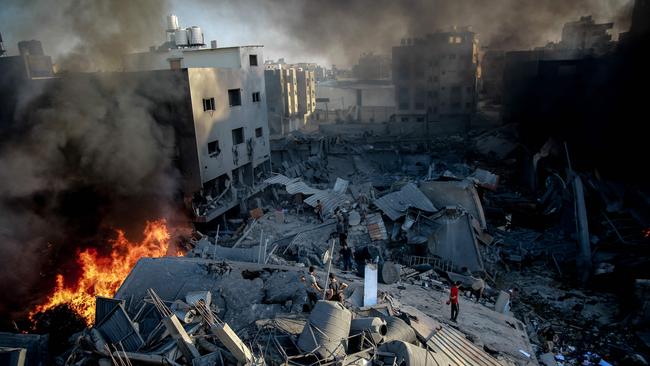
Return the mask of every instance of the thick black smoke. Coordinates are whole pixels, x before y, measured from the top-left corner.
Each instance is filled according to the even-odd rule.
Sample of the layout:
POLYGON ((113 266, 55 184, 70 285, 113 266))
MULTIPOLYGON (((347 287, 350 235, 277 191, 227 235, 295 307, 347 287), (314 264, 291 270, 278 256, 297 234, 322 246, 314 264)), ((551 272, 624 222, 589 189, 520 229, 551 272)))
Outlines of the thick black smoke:
POLYGON ((209 8, 231 7, 231 13, 239 15, 271 52, 277 52, 276 48, 288 49, 288 57, 305 59, 324 58, 335 64, 349 65, 355 62, 360 54, 367 51, 389 53, 392 46, 398 45, 403 37, 415 37, 452 26, 471 26, 479 35, 481 44, 507 49, 526 49, 545 45, 548 41, 559 41, 563 24, 585 15, 593 15, 598 22, 617 20, 613 34, 627 30, 629 26, 627 18, 619 15, 629 12, 631 1, 626 0, 462 0, 279 0, 233 0, 216 3, 204 1, 204 5, 209 8), (283 34, 287 40, 278 45, 273 38, 265 39, 265 34, 283 34))
POLYGON ((170 80, 142 74, 132 77, 108 73, 80 73, 80 71, 119 70, 121 54, 146 47, 161 37, 162 26, 167 10, 164 2, 155 0, 91 1, 66 0, 54 3, 47 1, 23 1, 7 5, 7 10, 26 16, 4 24, 11 30, 7 34, 23 34, 26 39, 45 37, 45 49, 61 56, 56 60, 64 73, 58 78, 18 84, 15 91, 20 97, 13 117, 0 123, 0 227, 0 314, 4 323, 38 303, 52 289, 55 272, 74 279, 79 270, 74 263, 76 250, 89 246, 98 247, 101 253, 108 238, 114 238, 116 228, 125 229, 131 239, 138 240, 146 221, 165 217, 173 220, 180 211, 175 206, 179 177, 173 162, 175 154, 173 127, 159 123, 163 103, 174 97, 176 88, 170 80))

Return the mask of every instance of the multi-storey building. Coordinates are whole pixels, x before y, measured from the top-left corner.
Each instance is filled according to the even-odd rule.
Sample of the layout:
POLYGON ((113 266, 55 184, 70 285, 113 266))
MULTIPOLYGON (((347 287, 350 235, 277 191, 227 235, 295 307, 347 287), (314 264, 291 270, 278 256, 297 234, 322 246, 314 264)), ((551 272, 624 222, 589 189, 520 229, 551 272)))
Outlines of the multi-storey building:
POLYGON ((390 79, 391 75, 391 61, 389 56, 385 55, 374 54, 371 52, 369 53, 365 53, 360 56, 357 64, 353 66, 352 72, 355 78, 361 80, 381 80, 390 79))
POLYGON ((185 155, 195 155, 195 167, 185 167, 195 177, 192 187, 203 194, 196 195, 194 210, 199 221, 209 221, 237 205, 259 190, 260 178, 270 167, 269 127, 268 122, 262 46, 251 46, 211 48, 177 46, 179 47, 162 47, 147 52, 124 55, 124 67, 126 71, 140 71, 163 70, 180 71, 184 75, 181 79, 188 93, 185 97, 191 104, 191 118, 186 122, 190 125, 187 131, 195 141, 194 151, 186 151, 185 155))
MULTIPOLYGON (((316 83, 314 71, 287 64, 282 59, 277 62, 265 61, 265 78, 269 123, 271 134, 284 135, 299 128, 310 120, 316 106, 316 83)), ((314 64, 301 64, 309 66, 314 64)))
POLYGON ((270 133, 274 135, 284 135, 299 128, 302 122, 298 112, 298 89, 296 70, 292 68, 272 67, 265 70, 265 81, 270 133))
POLYGON ((474 32, 468 28, 454 29, 449 31, 433 33, 421 38, 403 40, 401 45, 393 48, 392 56, 393 64, 393 79, 397 109, 397 117, 400 122, 448 122, 453 121, 468 122, 476 110, 477 102, 478 54, 478 42, 474 32))
POLYGON ((316 105, 315 98, 316 100, 315 80, 314 71, 310 71, 306 69, 298 69, 296 73, 298 98, 298 113, 303 117, 305 125, 306 124, 315 110, 316 105))

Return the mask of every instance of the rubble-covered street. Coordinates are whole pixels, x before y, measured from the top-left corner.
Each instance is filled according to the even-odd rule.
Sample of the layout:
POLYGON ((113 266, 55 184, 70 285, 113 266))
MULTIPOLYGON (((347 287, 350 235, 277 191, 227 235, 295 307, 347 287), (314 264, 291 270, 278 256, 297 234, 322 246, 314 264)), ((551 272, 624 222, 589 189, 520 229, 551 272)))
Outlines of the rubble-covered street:
POLYGON ((9 1, 0 8, 0 293, 0 366, 130 366, 134 365, 249 366, 644 366, 650 362, 650 182, 644 168, 647 134, 642 125, 648 81, 647 46, 650 35, 650 0, 627 0, 580 2, 553 1, 449 2, 373 0, 282 2, 186 2, 149 0, 98 2, 9 1))

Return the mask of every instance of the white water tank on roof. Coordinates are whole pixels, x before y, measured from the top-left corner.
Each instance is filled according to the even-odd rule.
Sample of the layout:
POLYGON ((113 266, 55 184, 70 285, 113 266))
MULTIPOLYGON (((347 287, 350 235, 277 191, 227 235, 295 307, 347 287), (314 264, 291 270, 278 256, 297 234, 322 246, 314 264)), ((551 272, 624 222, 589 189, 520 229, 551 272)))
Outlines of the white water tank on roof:
POLYGON ((171 14, 167 16, 167 30, 170 31, 174 31, 180 29, 177 15, 171 14))
POLYGON ((186 29, 179 29, 174 32, 174 37, 175 43, 177 47, 186 47, 189 45, 189 41, 188 32, 186 29))
POLYGON ((189 44, 192 46, 197 46, 204 45, 204 40, 202 31, 200 27, 196 26, 192 26, 192 27, 187 29, 189 34, 189 44))

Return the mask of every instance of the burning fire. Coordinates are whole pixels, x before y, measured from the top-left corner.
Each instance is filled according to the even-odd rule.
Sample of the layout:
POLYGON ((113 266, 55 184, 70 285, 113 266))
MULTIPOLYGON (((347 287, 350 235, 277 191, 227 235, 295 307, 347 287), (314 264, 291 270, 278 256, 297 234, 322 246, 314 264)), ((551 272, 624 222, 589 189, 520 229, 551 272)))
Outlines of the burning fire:
MULTIPOLYGON (((94 321, 95 307, 95 296, 101 296, 112 297, 138 260, 142 257, 159 257, 167 255, 172 240, 165 219, 148 222, 144 230, 145 238, 139 243, 134 243, 127 240, 123 231, 117 229, 117 237, 109 242, 112 250, 109 256, 101 256, 94 247, 77 253, 77 262, 81 268, 82 274, 74 285, 67 284, 63 275, 58 274, 56 278, 56 285, 52 295, 43 304, 39 305, 29 314, 30 319, 37 313, 42 312, 61 304, 67 304, 90 324, 94 321)), ((180 251, 174 250, 171 255, 183 255, 180 251)))

